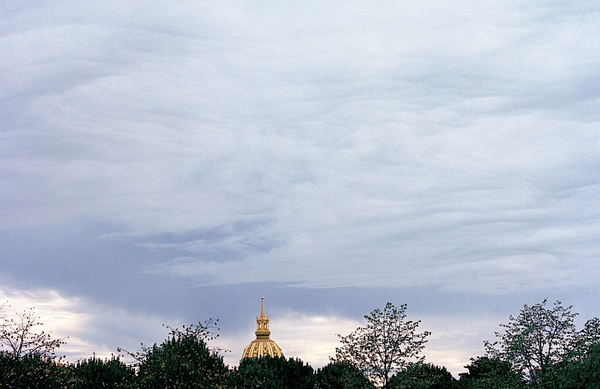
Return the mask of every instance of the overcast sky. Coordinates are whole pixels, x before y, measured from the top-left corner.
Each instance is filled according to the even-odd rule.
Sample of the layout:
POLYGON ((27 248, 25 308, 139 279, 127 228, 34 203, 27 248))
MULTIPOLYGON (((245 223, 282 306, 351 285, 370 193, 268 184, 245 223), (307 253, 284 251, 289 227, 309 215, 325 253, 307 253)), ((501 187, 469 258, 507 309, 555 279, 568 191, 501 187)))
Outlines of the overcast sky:
POLYGON ((35 306, 49 331, 69 338, 61 351, 73 360, 164 340, 164 324, 175 326, 218 317, 221 337, 213 345, 227 348, 226 363, 236 364, 244 348, 253 338, 263 293, 273 338, 287 354, 319 367, 327 363, 338 344, 336 333, 345 335, 363 323, 362 316, 388 302, 408 305, 408 316, 433 333, 424 351, 427 362, 446 366, 456 375, 471 358, 483 354, 483 343, 526 304, 559 299, 581 314, 579 323, 600 314, 600 4, 596 1, 412 1, 340 2, 170 1, 103 2, 83 1, 4 1, 0 7, 0 297, 11 304, 7 311, 35 306))

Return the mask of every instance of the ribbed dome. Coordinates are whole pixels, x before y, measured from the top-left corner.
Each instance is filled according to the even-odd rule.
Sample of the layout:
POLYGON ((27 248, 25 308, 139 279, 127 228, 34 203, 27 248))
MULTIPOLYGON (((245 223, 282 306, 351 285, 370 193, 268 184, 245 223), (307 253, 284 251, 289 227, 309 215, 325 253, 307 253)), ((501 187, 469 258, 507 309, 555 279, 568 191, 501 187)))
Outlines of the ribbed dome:
POLYGON ((242 355, 242 359, 247 358, 261 358, 266 356, 277 357, 284 357, 283 353, 281 349, 274 341, 270 339, 269 318, 265 316, 264 309, 264 298, 261 298, 261 313, 260 317, 257 317, 257 322, 256 339, 249 344, 244 350, 242 355))
POLYGON ((266 356, 277 357, 283 357, 283 353, 281 349, 273 340, 269 339, 255 339, 245 348, 241 359, 248 358, 261 358, 266 356))

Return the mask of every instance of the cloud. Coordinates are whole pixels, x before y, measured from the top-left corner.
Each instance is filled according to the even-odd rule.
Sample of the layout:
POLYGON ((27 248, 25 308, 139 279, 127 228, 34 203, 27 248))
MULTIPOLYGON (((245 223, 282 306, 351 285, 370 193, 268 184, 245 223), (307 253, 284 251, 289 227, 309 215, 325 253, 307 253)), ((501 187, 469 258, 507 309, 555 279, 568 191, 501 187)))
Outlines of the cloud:
POLYGON ((79 359, 88 358, 94 355, 101 358, 108 357, 113 354, 118 356, 117 347, 133 352, 138 351, 140 343, 151 344, 155 342, 160 343, 166 336, 167 331, 163 325, 170 321, 182 322, 181 318, 165 317, 92 304, 88 301, 77 297, 66 297, 54 290, 24 290, 4 288, 0 291, 0 298, 8 302, 4 307, 3 312, 9 319, 13 313, 20 312, 31 308, 40 319, 42 326, 31 330, 49 332, 54 339, 63 339, 66 343, 56 350, 56 355, 65 356, 67 360, 73 362, 79 359))
POLYGON ((498 323, 492 318, 483 318, 479 316, 466 314, 456 315, 424 316, 419 328, 432 332, 424 348, 425 361, 440 366, 444 366, 457 377, 459 373, 466 371, 464 367, 468 364, 471 358, 484 355, 483 341, 488 340, 494 340, 493 331, 498 329, 498 323))
MULTIPOLYGON (((597 243, 600 137, 598 130, 598 5, 509 1, 501 4, 418 2, 370 5, 340 3, 264 4, 249 2, 212 2, 157 5, 152 1, 133 4, 85 2, 71 3, 3 5, 0 33, 0 215, 2 275, 22 291, 54 290, 59 296, 73 296, 122 318, 133 312, 153 323, 169 317, 188 319, 203 315, 227 316, 250 298, 239 291, 250 285, 276 285, 285 296, 316 293, 320 288, 348 292, 351 288, 430 291, 424 295, 472 293, 466 302, 479 296, 589 292, 598 288, 597 243)), ((65 297, 73 306, 64 310, 92 314, 65 297)), ((303 312, 309 322, 325 313, 303 312)), ((35 298, 61 304, 42 293, 35 298)), ((340 299, 335 303, 344 306, 356 302, 340 299)), ((363 304, 380 302, 373 296, 363 304)), ((89 320, 75 315, 73 322, 89 320)))
POLYGON ((305 315, 294 312, 289 312, 282 317, 276 319, 271 326, 273 334, 277 335, 278 343, 286 353, 292 356, 299 355, 303 361, 308 363, 316 369, 329 363, 329 358, 335 356, 335 348, 340 346, 337 334, 343 335, 356 329, 361 324, 354 320, 342 317, 328 316, 313 316, 305 315))

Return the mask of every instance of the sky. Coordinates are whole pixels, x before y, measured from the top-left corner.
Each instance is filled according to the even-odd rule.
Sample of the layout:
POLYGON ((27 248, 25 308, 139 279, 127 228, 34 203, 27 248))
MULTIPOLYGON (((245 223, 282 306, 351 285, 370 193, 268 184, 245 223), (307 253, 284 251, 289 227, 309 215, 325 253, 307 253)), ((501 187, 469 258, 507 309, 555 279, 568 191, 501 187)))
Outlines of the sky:
POLYGON ((337 334, 346 335, 365 323, 363 316, 387 303, 407 304, 408 320, 421 320, 419 329, 433 332, 423 352, 426 361, 459 373, 471 358, 484 354, 483 343, 526 304, 559 300, 579 314, 578 325, 600 314, 600 66, 600 4, 596 1, 326 1, 135 1, 21 1, 0 4, 0 296, 6 314, 33 307, 55 337, 68 337, 60 350, 70 361, 164 341, 168 327, 218 318, 219 337, 210 344, 225 349, 225 362, 236 365, 245 346, 253 340, 263 295, 272 335, 288 357, 297 357, 317 368, 326 364, 339 344, 337 334))

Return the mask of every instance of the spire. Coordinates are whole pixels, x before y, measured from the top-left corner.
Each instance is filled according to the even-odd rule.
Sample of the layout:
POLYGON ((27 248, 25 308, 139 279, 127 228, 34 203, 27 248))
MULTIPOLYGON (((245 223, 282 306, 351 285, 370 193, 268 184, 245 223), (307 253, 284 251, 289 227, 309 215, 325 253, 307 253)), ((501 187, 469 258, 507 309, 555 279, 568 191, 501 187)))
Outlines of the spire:
POLYGON ((270 335, 269 324, 269 317, 265 316, 264 307, 264 297, 261 297, 261 312, 260 317, 257 317, 257 329, 255 333, 257 338, 269 339, 270 335))

